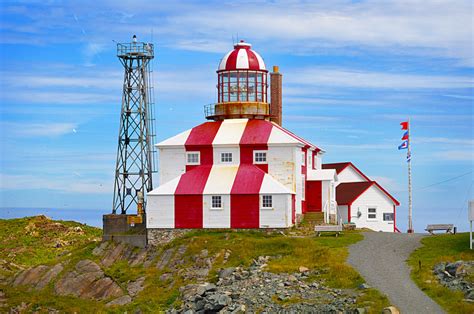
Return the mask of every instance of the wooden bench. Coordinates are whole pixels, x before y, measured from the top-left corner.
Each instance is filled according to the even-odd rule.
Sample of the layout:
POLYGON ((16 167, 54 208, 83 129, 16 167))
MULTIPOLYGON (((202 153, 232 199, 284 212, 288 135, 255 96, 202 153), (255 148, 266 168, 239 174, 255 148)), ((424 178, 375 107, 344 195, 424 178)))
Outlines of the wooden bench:
POLYGON ((319 226, 315 226, 314 229, 318 237, 324 232, 336 232, 336 238, 341 233, 343 229, 342 225, 317 225, 319 226))
POLYGON ((430 234, 434 235, 434 231, 446 231, 446 233, 453 233, 454 225, 452 224, 430 224, 429 226, 428 224, 425 230, 429 232, 430 234))

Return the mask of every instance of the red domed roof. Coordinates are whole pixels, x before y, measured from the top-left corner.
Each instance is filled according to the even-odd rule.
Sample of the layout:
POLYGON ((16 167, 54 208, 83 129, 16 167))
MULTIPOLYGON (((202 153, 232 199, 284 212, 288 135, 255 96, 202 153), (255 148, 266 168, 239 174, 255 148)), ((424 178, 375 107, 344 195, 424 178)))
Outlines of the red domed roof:
POLYGON ((218 72, 222 71, 235 70, 252 70, 267 71, 262 57, 257 53, 251 49, 251 44, 245 42, 242 40, 234 46, 234 49, 227 53, 222 59, 219 65, 218 72))

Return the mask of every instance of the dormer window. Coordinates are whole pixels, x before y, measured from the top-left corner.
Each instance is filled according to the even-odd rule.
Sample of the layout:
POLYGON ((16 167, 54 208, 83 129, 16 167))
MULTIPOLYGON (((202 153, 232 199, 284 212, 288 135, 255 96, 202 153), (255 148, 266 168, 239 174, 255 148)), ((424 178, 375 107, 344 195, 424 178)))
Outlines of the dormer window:
POLYGON ((229 152, 225 152, 221 153, 221 162, 224 163, 232 163, 233 159, 233 154, 229 152))
POLYGON ((189 165, 200 165, 200 152, 186 152, 186 164, 189 165))
POLYGON ((254 158, 253 160, 254 164, 266 164, 267 162, 267 151, 254 151, 254 158))

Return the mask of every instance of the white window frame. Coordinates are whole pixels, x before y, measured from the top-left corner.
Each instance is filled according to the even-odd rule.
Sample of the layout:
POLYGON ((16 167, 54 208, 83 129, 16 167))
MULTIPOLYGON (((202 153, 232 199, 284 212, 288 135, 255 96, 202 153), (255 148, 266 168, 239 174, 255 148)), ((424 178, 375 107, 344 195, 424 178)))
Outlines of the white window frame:
POLYGON ((379 220, 377 218, 377 206, 367 206, 367 221, 375 221, 379 220), (369 210, 370 209, 375 209, 375 213, 370 213, 369 210), (375 218, 370 218, 369 215, 371 215, 371 214, 375 214, 375 218))
MULTIPOLYGON (((223 163, 232 163, 233 161, 233 153, 231 152, 221 152, 220 155, 220 162, 223 163), (230 161, 228 160, 224 161, 223 158, 224 160, 224 155, 227 155, 227 153, 229 157, 230 155, 230 161)), ((226 159, 228 159, 227 157, 226 159)))
POLYGON ((266 150, 254 150, 253 153, 253 163, 256 164, 267 164, 268 162, 268 151, 266 150), (265 161, 257 161, 257 154, 261 153, 259 154, 264 153, 265 155, 265 161))
POLYGON ((200 165, 200 152, 198 151, 189 151, 191 152, 186 152, 186 165, 200 165), (196 162, 189 162, 188 156, 190 156, 191 155, 197 155, 198 159, 197 157, 198 161, 196 162))
POLYGON ((211 204, 210 209, 213 210, 222 210, 224 208, 223 199, 221 195, 212 195, 211 198, 211 204), (219 198, 220 207, 214 206, 214 198, 219 198))
POLYGON ((273 208, 273 196, 268 194, 264 194, 266 195, 261 195, 261 209, 268 210, 272 210, 273 208), (272 206, 264 206, 266 202, 264 201, 266 197, 270 197, 270 204, 272 206))
POLYGON ((394 219, 394 213, 392 212, 384 212, 386 213, 382 213, 382 217, 383 221, 389 223, 393 223, 394 219), (387 214, 392 215, 392 219, 390 220, 385 220, 385 215, 387 214))

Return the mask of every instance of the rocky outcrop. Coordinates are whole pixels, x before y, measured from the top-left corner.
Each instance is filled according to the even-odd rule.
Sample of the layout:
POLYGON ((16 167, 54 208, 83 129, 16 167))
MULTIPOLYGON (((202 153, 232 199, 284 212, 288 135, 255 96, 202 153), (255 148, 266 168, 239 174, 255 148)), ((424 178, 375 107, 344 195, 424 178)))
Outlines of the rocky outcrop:
POLYGON ((76 264, 75 269, 66 274, 66 275, 56 282, 55 289, 56 294, 61 295, 72 295, 80 298, 101 300, 109 298, 122 296, 123 292, 119 285, 110 278, 105 276, 99 265, 89 260, 82 260, 76 264))
POLYGON ((440 263, 435 266, 433 272, 438 279, 441 284, 447 287, 452 290, 457 290, 462 291, 465 295, 465 300, 470 302, 474 302, 474 283, 472 279, 474 276, 474 261, 464 261, 460 260, 453 263, 440 263))
POLYGON ((39 290, 42 289, 50 283, 53 279, 57 277, 59 273, 63 270, 63 264, 57 264, 52 267, 41 265, 25 270, 19 273, 15 278, 12 284, 14 286, 27 285, 39 290))
POLYGON ((169 310, 168 313, 207 312, 234 313, 258 312, 264 309, 267 313, 292 312, 316 313, 325 312, 354 312, 356 308, 356 295, 336 289, 326 287, 317 282, 307 283, 306 281, 311 274, 311 270, 301 269, 305 271, 292 274, 274 274, 264 270, 269 257, 259 257, 250 268, 239 267, 222 269, 219 273, 219 278, 216 284, 208 283, 186 285, 180 289, 182 301, 182 306, 178 309, 169 310))

